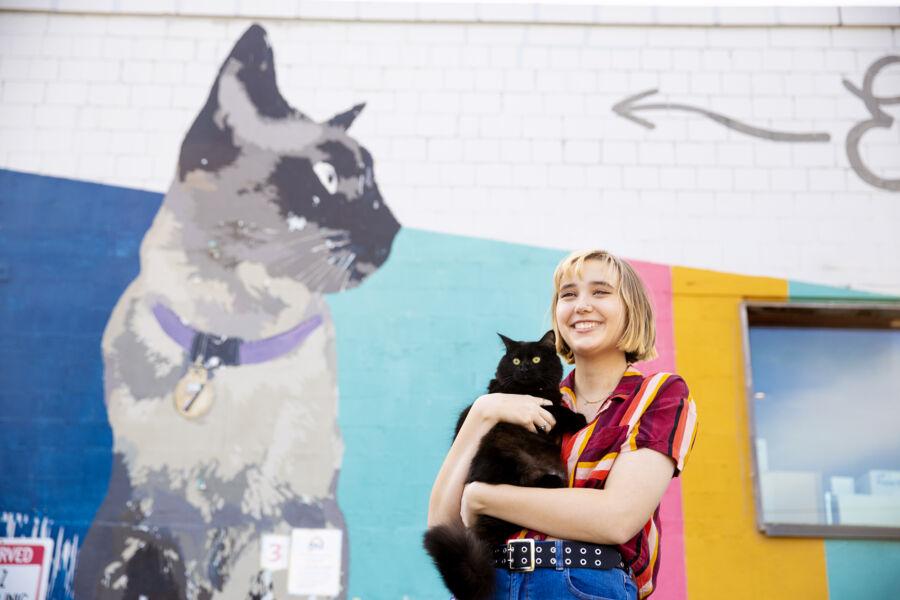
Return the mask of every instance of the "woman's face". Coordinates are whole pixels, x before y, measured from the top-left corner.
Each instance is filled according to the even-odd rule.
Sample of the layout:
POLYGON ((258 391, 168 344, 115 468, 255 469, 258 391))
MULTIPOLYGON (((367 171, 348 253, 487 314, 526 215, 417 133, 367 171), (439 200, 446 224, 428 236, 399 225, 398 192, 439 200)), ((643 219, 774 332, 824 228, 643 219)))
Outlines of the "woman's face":
POLYGON ((555 316, 560 334, 576 356, 591 356, 618 349, 617 345, 624 331, 625 317, 625 307, 618 289, 619 281, 614 269, 609 265, 596 260, 586 260, 583 266, 583 271, 580 278, 573 272, 561 280, 555 316))

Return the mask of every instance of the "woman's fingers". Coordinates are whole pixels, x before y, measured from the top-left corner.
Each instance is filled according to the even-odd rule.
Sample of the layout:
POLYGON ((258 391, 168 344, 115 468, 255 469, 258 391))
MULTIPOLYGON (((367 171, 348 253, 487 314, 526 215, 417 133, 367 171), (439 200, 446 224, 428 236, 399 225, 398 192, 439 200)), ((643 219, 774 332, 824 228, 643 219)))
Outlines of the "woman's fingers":
POLYGON ((533 425, 536 431, 545 433, 551 430, 555 425, 555 420, 552 414, 540 406, 535 406, 535 410, 531 416, 530 421, 530 425, 533 425))
POLYGON ((551 429, 556 423, 555 417, 550 412, 545 409, 539 409, 541 418, 548 424, 551 429))

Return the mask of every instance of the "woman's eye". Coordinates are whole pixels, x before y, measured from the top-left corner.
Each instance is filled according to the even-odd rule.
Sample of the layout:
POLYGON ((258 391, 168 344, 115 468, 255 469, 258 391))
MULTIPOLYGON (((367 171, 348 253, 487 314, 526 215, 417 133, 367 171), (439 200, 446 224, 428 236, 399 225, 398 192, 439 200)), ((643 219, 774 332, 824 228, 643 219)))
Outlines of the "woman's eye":
POLYGON ((323 161, 317 163, 313 166, 313 170, 328 193, 333 195, 337 190, 338 180, 335 168, 329 163, 323 161))
POLYGON ((532 362, 535 364, 536 364, 540 363, 541 359, 537 356, 532 358, 532 362))
POLYGON ((518 358, 514 358, 512 362, 513 362, 513 364, 518 366, 519 365, 521 364, 521 360, 518 358))

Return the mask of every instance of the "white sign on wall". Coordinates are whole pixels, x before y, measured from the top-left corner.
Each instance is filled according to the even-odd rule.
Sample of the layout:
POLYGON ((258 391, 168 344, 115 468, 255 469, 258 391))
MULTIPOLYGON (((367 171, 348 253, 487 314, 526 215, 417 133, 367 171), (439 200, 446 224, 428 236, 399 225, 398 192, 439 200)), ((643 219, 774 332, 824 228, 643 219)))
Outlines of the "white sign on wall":
POLYGON ((338 597, 340 591, 342 535, 340 530, 332 529, 292 529, 291 547, 288 577, 288 594, 311 596, 338 597))
POLYGON ((17 600, 44 600, 47 594, 49 570, 53 547, 53 540, 45 538, 0 538, 0 599, 13 598, 17 600))

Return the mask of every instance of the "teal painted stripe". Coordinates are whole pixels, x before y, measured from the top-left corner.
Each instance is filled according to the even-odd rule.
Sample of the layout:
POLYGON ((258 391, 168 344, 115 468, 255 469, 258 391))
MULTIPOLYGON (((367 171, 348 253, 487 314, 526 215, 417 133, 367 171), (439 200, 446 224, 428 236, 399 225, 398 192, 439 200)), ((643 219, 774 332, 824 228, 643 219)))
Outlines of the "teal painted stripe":
POLYGON ((826 540, 825 545, 828 583, 830 600, 864 600, 896 598, 900 596, 900 541, 842 540, 826 540))
MULTIPOLYGON (((900 541, 846 540, 833 540, 825 539, 825 547, 829 595, 831 600, 868 600, 874 598, 895 598, 900 596, 900 541)), ((900 298, 860 291, 799 282, 789 282, 790 301, 831 300, 857 300, 896 301, 900 298)))
POLYGON ((421 546, 430 488, 448 447, 458 413, 485 390, 503 350, 496 331, 517 339, 536 339, 548 328, 552 271, 565 252, 408 229, 403 229, 395 240, 390 259, 359 288, 328 297, 336 329, 341 426, 345 448, 337 495, 347 520, 350 543, 350 596, 367 599, 445 598, 449 597, 421 546))
POLYGON ((790 300, 795 302, 807 300, 877 300, 898 301, 900 298, 863 291, 802 282, 789 281, 789 294, 790 300))

